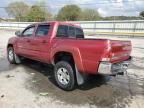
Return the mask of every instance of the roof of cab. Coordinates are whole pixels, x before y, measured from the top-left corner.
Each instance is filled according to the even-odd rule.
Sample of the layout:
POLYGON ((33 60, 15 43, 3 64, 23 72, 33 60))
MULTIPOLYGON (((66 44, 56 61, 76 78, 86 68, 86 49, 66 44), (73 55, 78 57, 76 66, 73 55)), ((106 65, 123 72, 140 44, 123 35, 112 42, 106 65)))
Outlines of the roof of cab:
POLYGON ((57 21, 52 21, 48 22, 40 22, 35 24, 43 24, 52 23, 56 23, 62 25, 72 26, 77 28, 81 28, 81 27, 75 24, 73 24, 69 22, 57 21))

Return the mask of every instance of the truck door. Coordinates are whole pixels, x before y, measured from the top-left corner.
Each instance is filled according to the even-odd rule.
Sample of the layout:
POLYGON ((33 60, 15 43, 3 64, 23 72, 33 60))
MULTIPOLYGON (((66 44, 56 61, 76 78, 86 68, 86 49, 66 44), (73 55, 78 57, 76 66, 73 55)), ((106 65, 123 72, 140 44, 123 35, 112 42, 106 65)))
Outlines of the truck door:
POLYGON ((36 29, 34 37, 32 41, 31 40, 31 45, 33 52, 34 54, 35 52, 35 59, 45 62, 49 61, 48 60, 49 54, 49 36, 48 38, 49 34, 48 36, 49 32, 50 26, 49 24, 39 24, 41 25, 37 25, 37 29, 36 29))
POLYGON ((30 44, 31 41, 34 33, 35 27, 35 25, 30 25, 32 26, 29 26, 23 31, 21 35, 18 39, 17 44, 17 49, 18 53, 19 53, 27 57, 31 57, 32 55, 31 50, 32 48, 30 44))

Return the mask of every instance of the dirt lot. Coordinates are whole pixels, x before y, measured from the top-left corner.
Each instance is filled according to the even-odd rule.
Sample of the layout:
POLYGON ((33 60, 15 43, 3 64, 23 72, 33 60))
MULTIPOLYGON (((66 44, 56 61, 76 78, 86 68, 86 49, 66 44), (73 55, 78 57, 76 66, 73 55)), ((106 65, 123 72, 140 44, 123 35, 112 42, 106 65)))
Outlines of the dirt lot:
POLYGON ((91 76, 85 85, 78 87, 75 91, 67 92, 63 91, 56 86, 53 77, 53 69, 49 66, 45 64, 40 63, 29 60, 25 60, 21 65, 10 65, 6 58, 6 45, 8 38, 14 35, 14 31, 5 31, 0 30, 0 108, 56 108, 112 108, 143 108, 144 104, 144 47, 144 38, 116 38, 114 39, 131 40, 133 45, 133 50, 132 54, 133 58, 132 63, 129 69, 128 68, 128 73, 123 76, 109 77, 111 76, 91 76))

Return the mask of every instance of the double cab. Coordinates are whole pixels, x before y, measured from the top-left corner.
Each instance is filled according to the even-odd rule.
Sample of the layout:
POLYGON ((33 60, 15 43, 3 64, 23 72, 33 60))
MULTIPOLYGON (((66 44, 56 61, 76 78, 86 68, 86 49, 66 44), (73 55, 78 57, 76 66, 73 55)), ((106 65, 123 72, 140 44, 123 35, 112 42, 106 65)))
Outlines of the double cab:
POLYGON ((89 74, 95 74, 116 75, 122 73, 126 71, 130 62, 131 56, 130 56, 132 48, 131 43, 130 41, 125 41, 105 39, 93 39, 85 38, 84 36, 83 29, 79 26, 70 23, 53 21, 53 22, 38 23, 34 24, 31 25, 25 28, 22 32, 18 31, 15 33, 17 37, 13 37, 9 39, 7 46, 7 55, 8 61, 12 64, 16 64, 21 63, 22 59, 23 58, 27 58, 45 63, 54 65, 54 75, 57 85, 64 90, 73 90, 76 84, 80 85, 84 83, 86 75, 89 74))

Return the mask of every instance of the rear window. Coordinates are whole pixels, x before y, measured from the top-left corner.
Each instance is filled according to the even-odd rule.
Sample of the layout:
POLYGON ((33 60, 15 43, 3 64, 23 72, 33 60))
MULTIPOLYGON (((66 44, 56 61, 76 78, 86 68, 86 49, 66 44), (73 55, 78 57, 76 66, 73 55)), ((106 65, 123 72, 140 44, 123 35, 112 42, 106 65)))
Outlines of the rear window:
POLYGON ((47 35, 49 31, 50 25, 39 25, 36 32, 36 36, 46 36, 47 35))
POLYGON ((68 26, 62 25, 61 24, 58 28, 57 35, 57 37, 68 37, 68 26))

